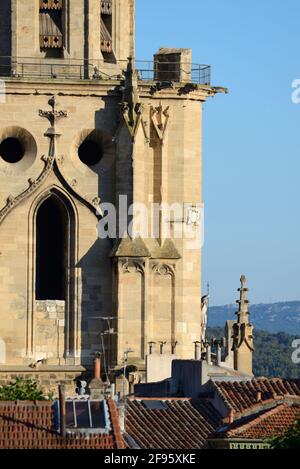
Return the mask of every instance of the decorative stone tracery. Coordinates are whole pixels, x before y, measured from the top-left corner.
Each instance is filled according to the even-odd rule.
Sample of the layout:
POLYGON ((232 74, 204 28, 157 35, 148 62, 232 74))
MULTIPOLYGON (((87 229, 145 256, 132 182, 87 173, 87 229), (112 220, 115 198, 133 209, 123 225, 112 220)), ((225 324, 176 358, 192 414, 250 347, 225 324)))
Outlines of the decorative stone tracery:
POLYGON ((132 260, 126 261, 128 260, 123 260, 121 261, 122 269, 122 273, 125 274, 129 274, 137 272, 142 274, 143 276, 145 273, 145 262, 141 260, 135 259, 136 260, 132 260))
POLYGON ((158 262, 160 263, 154 263, 152 266, 152 270, 155 275, 161 275, 159 276, 169 275, 173 277, 175 277, 175 265, 158 262))

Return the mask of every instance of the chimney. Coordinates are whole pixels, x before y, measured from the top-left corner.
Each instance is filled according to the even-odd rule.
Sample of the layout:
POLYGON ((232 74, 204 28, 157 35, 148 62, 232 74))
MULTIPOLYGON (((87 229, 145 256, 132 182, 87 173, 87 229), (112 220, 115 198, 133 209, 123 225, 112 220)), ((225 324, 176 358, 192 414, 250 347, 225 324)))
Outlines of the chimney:
POLYGON ((195 343, 194 341, 195 347, 195 360, 199 361, 200 359, 201 361, 201 342, 197 341, 195 343))
POLYGON ((65 391, 65 386, 63 385, 59 385, 59 400, 60 420, 60 433, 62 438, 66 438, 66 410, 65 391))
POLYGON ((149 347, 149 355, 152 355, 153 354, 153 350, 155 345, 155 342, 150 342, 148 343, 149 347))
POLYGON ((222 362, 221 358, 222 354, 221 353, 222 351, 220 343, 217 344, 216 355, 216 362, 217 366, 220 366, 221 364, 221 360, 222 362))
POLYGON ((93 379, 96 380, 100 380, 101 378, 101 360, 99 355, 97 355, 94 357, 93 366, 93 379))
POLYGON ((105 385, 102 381, 101 376, 101 361, 100 354, 96 353, 93 360, 93 377, 89 384, 90 397, 92 400, 96 400, 99 401, 104 399, 105 391, 105 385))
POLYGON ((111 391, 111 396, 114 400, 116 396, 116 386, 113 382, 110 387, 111 391))
POLYGON ((160 344, 160 354, 163 355, 164 353, 164 347, 166 344, 166 342, 161 341, 160 344))
POLYGON ((206 356, 207 363, 208 365, 212 365, 211 354, 211 346, 209 345, 207 345, 206 356))
POLYGON ((257 391, 256 396, 256 402, 258 403, 262 401, 262 395, 261 391, 257 391))
POLYGON ((228 423, 231 424, 234 422, 234 410, 232 409, 230 409, 228 413, 228 423))

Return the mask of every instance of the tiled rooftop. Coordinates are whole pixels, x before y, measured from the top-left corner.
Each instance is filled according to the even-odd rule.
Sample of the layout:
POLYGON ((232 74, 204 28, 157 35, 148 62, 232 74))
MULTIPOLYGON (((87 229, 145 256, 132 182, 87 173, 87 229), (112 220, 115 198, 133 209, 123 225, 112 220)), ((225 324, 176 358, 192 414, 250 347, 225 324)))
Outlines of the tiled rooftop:
POLYGON ((111 423, 113 430, 108 434, 104 435, 92 434, 87 436, 82 434, 67 435, 66 438, 62 438, 57 432, 55 428, 55 413, 53 404, 50 402, 0 402, 0 449, 122 449, 125 445, 121 434, 116 406, 114 401, 110 400, 108 403, 111 423))
POLYGON ((218 428, 221 422, 221 416, 207 400, 193 401, 189 399, 177 399, 151 400, 132 400, 127 402, 126 411, 126 431, 134 440, 141 449, 189 449, 202 448, 205 446, 208 436, 218 428))
POLYGON ((224 427, 216 433, 215 438, 222 438, 256 440, 266 440, 286 433, 300 417, 300 404, 289 405, 285 403, 277 406, 259 415, 253 416, 245 422, 245 419, 239 420, 228 426, 224 427))
MULTIPOLYGON (((126 409, 126 432, 132 438, 126 439, 129 446, 145 449, 199 449, 207 447, 208 441, 214 439, 232 439, 263 440, 280 435, 293 426, 296 419, 300 418, 300 380, 267 379, 262 378, 248 381, 232 382, 211 382, 207 393, 198 399, 178 398, 139 398, 127 400, 126 409), (219 409, 220 399, 228 410, 228 416, 222 417, 213 405, 219 409), (230 415, 235 419, 232 423, 230 415)), ((108 400, 109 418, 112 430, 107 429, 108 433, 94 434, 72 433, 63 438, 57 432, 55 422, 55 406, 50 402, 0 402, 0 449, 121 449, 126 447, 121 432, 117 407, 113 400, 108 400)))
POLYGON ((231 382, 214 382, 212 385, 227 406, 227 407, 232 409, 237 413, 242 412, 262 402, 285 396, 300 396, 300 380, 290 380, 275 378, 273 379, 262 378, 249 381, 231 382))
POLYGON ((137 446, 143 449, 203 449, 210 446, 210 440, 222 439, 266 440, 284 433, 293 426, 296 419, 300 417, 300 380, 292 380, 260 378, 247 381, 211 381, 205 392, 198 399, 159 397, 142 397, 134 399, 128 401, 126 409, 126 431, 137 446), (226 407, 228 412, 226 417, 226 407), (220 409, 221 414, 216 409, 220 409))

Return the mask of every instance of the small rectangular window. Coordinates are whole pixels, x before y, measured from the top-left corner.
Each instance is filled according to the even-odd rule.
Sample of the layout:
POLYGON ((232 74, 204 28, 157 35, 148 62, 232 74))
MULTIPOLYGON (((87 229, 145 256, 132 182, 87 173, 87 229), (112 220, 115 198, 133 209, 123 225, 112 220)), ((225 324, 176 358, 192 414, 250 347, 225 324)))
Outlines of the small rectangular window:
POLYGON ((90 402, 91 415, 92 419, 92 428, 104 428, 106 427, 105 416, 104 406, 102 401, 93 401, 95 402, 90 402))
POLYGON ((168 406, 165 402, 156 400, 146 400, 142 401, 142 403, 145 408, 149 410, 165 410, 169 407, 168 406))
POLYGON ((90 416, 89 407, 89 402, 87 401, 83 401, 81 402, 75 402, 76 416, 77 424, 77 428, 91 428, 90 416))
MULTIPOLYGON (((77 430, 79 431, 92 429, 95 430, 107 430, 108 426, 106 415, 106 405, 105 401, 76 400, 66 400, 66 428, 70 430, 77 430)), ((57 403, 58 407, 59 405, 58 401, 57 403)))
POLYGON ((69 428, 76 428, 75 420, 74 415, 73 401, 67 401, 66 404, 66 427, 69 428))

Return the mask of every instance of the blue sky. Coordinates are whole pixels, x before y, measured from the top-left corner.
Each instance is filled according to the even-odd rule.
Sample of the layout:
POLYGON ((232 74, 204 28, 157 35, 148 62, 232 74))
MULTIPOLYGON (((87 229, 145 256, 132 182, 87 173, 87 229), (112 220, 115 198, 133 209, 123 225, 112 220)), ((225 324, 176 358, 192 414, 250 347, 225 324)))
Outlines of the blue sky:
POLYGON ((211 286, 212 304, 232 303, 236 298, 240 275, 244 271, 248 278, 251 302, 263 302, 300 299, 300 143, 300 105, 293 104, 291 98, 293 80, 300 78, 300 0, 215 0, 211 2, 196 0, 183 1, 177 0, 136 0, 136 59, 150 59, 159 47, 191 47, 193 51, 193 62, 212 65, 212 81, 214 85, 229 87, 230 95, 219 95, 205 104, 204 111, 203 146, 204 176, 204 196, 206 208, 206 235, 203 265, 203 284, 209 281, 211 286))

